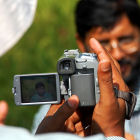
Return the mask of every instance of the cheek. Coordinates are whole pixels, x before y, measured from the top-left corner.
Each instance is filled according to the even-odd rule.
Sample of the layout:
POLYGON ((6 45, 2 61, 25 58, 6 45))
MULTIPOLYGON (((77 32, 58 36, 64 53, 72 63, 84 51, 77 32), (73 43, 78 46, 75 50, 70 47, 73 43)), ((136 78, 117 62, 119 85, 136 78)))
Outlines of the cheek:
POLYGON ((134 65, 140 61, 139 58, 140 60, 140 43, 135 43, 137 44, 133 44, 128 47, 129 49, 127 50, 129 50, 126 55, 128 57, 126 58, 130 58, 128 59, 130 60, 133 65, 134 63, 134 65), (134 48, 134 46, 135 46, 135 47, 134 48))
POLYGON ((135 42, 137 41, 127 44, 122 45, 122 51, 123 49, 126 54, 131 56, 132 54, 132 56, 136 55, 140 53, 140 42, 138 41, 139 42, 135 42))
POLYGON ((128 50, 128 53, 134 54, 138 52, 139 50, 139 48, 134 46, 130 46, 128 50))

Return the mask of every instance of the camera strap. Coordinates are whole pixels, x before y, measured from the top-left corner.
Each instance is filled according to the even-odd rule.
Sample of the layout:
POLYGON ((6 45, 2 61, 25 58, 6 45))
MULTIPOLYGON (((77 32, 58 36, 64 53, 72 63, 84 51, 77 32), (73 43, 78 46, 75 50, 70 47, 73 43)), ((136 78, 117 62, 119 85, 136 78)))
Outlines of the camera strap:
POLYGON ((133 113, 136 103, 137 99, 135 94, 132 92, 126 92, 118 90, 115 86, 114 88, 115 92, 117 98, 123 98, 121 99, 125 100, 126 108, 126 114, 125 118, 129 120, 131 117, 133 113))

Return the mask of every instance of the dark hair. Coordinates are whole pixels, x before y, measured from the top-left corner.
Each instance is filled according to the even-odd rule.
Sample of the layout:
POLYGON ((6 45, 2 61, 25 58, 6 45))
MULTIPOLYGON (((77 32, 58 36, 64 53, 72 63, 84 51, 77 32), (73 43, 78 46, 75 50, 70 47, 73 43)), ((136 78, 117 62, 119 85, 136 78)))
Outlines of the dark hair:
POLYGON ((140 29, 140 8, 136 0, 80 0, 77 5, 75 13, 75 17, 76 27, 77 31, 82 39, 86 38, 85 37, 85 35, 91 28, 100 26, 104 28, 104 29, 108 29, 114 26, 115 24, 124 13, 128 16, 129 19, 132 24, 138 26, 140 29))
POLYGON ((45 89, 45 85, 41 82, 38 82, 37 84, 36 82, 35 89, 41 88, 39 87, 44 87, 45 89))

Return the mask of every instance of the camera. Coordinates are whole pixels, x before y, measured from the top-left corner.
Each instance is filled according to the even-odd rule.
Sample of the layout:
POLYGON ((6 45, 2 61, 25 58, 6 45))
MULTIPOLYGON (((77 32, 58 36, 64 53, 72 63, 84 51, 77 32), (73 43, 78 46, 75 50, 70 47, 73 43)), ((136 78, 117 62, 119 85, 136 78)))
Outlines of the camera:
POLYGON ((15 75, 14 78, 14 86, 12 89, 14 96, 16 105, 27 105, 48 104, 59 104, 62 99, 68 100, 67 99, 74 94, 78 96, 80 101, 79 106, 83 107, 86 106, 95 106, 99 99, 99 88, 98 84, 97 73, 98 63, 96 54, 92 53, 81 53, 77 50, 65 50, 64 52, 64 56, 58 60, 57 65, 57 73, 51 73, 35 74, 31 74, 15 75))

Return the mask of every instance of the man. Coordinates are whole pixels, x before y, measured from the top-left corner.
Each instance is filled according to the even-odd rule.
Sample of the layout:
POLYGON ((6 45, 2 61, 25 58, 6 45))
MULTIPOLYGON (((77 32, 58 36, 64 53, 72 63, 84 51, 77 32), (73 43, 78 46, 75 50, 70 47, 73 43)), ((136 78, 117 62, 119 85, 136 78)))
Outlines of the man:
POLYGON ((140 129, 135 127, 137 121, 137 125, 140 126, 140 118, 138 117, 140 114, 140 90, 139 92, 140 86, 140 78, 139 74, 140 70, 140 60, 139 62, 140 54, 140 19, 139 21, 140 13, 140 8, 136 0, 99 0, 98 1, 92 0, 81 0, 78 4, 76 9, 75 18, 76 22, 77 34, 77 42, 79 49, 83 52, 93 52, 88 44, 88 40, 92 37, 96 38, 101 44, 109 53, 114 58, 119 62, 121 70, 122 75, 127 84, 132 91, 134 91, 138 98, 137 104, 135 109, 137 113, 133 113, 135 114, 127 127, 127 131, 129 125, 129 132, 133 133, 138 139, 138 130, 140 129))
POLYGON ((37 82, 39 83, 36 83, 35 87, 36 93, 32 96, 31 101, 32 102, 42 102, 49 101, 53 101, 53 98, 51 94, 46 92, 45 85, 41 82, 37 82))
MULTIPOLYGON (((139 92, 138 94, 140 84, 139 81, 140 80, 139 76, 140 60, 139 62, 140 54, 140 19, 139 21, 140 13, 140 9, 136 0, 80 0, 76 8, 75 17, 76 23, 77 33, 76 37, 78 46, 82 53, 83 52, 94 52, 92 48, 89 44, 89 40, 93 37, 98 40, 107 52, 115 59, 119 62, 122 75, 124 79, 127 83, 131 91, 133 91, 139 96, 139 92)), ((139 103, 138 101, 136 108, 136 110, 139 110, 139 103)))
POLYGON ((87 52, 92 52, 92 51, 88 45, 88 40, 92 37, 96 38, 101 44, 104 48, 106 48, 111 55, 118 61, 121 67, 121 71, 124 79, 132 90, 134 90, 135 83, 138 77, 136 77, 139 71, 140 65, 139 59, 140 55, 140 23, 139 19, 140 13, 140 9, 136 1, 137 0, 120 0, 122 1, 114 0, 105 1, 107 0, 100 1, 90 0, 81 0, 77 6, 76 13, 76 20, 77 36, 77 40, 78 46, 82 52, 86 51, 87 52))

